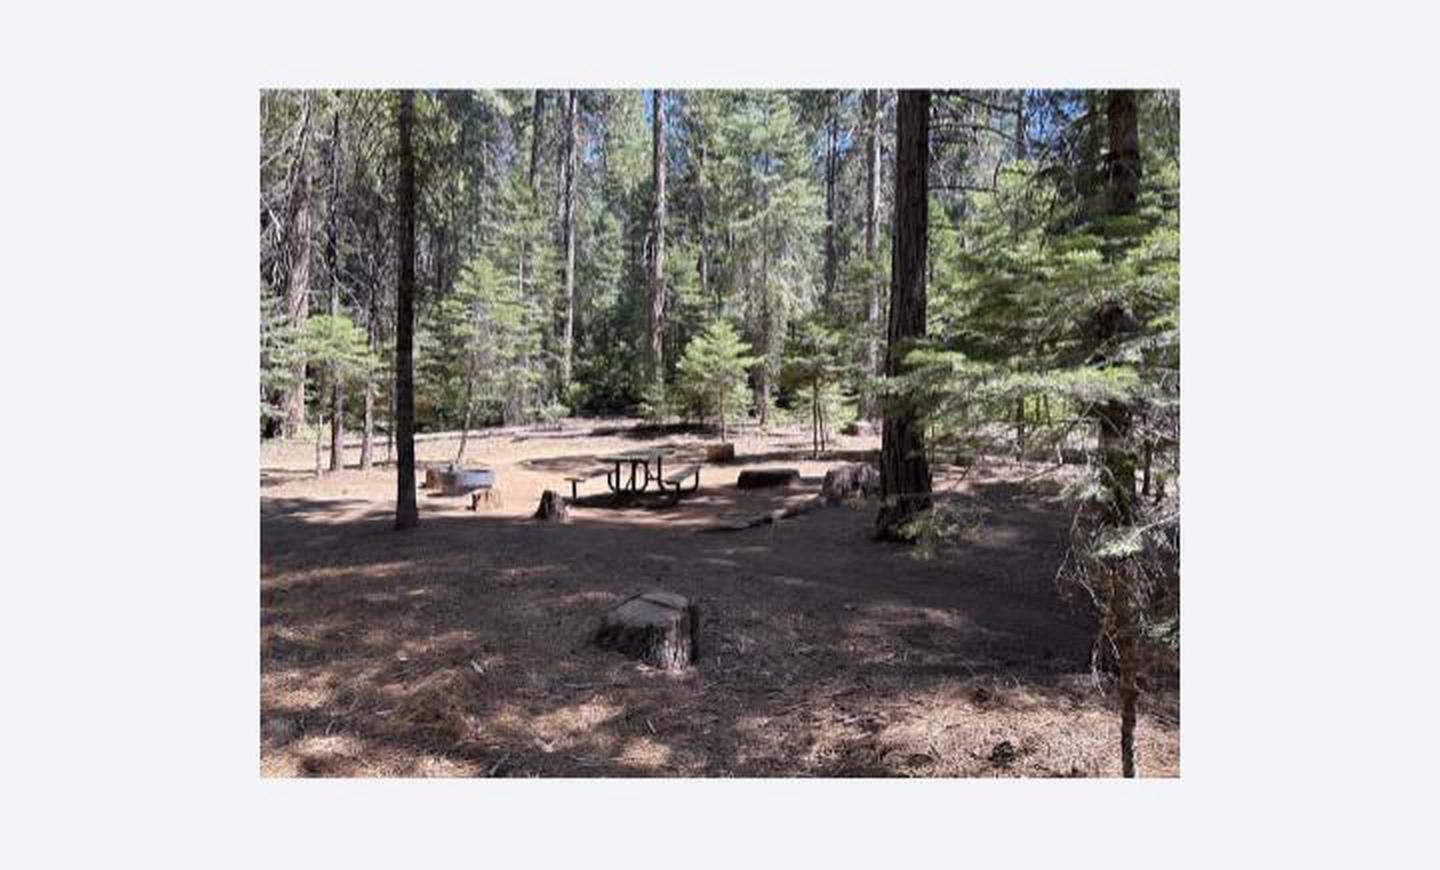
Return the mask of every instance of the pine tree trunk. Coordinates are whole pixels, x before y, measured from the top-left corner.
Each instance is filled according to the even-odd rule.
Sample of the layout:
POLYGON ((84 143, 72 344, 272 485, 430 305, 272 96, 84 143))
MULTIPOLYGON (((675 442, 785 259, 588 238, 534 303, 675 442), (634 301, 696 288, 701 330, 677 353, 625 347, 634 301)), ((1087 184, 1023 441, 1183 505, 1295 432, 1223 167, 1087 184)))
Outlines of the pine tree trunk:
POLYGON ((1025 161, 1028 157, 1028 118, 1026 102, 1026 95, 1024 90, 1019 90, 1016 96, 1016 158, 1025 161))
POLYGON ((819 398, 817 385, 812 384, 812 457, 818 459, 820 450, 819 398))
POLYGON ((1026 427, 1025 400, 1023 395, 1016 399, 1015 415, 1017 455, 1023 459, 1026 446, 1026 427))
MULTIPOLYGON (((367 471, 371 469, 373 464, 374 420, 375 387, 371 377, 367 375, 364 386, 363 430, 360 463, 361 470, 367 471)), ((372 351, 376 349, 378 318, 374 279, 369 282, 366 318, 367 345, 372 351)))
POLYGON ((837 268, 835 238, 836 181, 838 156, 838 122, 835 116, 834 101, 835 97, 832 93, 829 99, 830 106, 827 121, 827 144, 825 168, 825 195, 826 223, 824 237, 824 303, 827 308, 831 303, 835 288, 837 268))
POLYGON ((455 461, 457 468, 463 465, 465 453, 468 441, 468 433, 472 422, 473 402, 473 393, 474 377, 467 378, 466 403, 458 449, 455 461))
POLYGON ((414 118, 414 91, 402 90, 399 96, 397 119, 399 134, 399 174, 397 238, 398 264, 395 393, 395 422, 398 458, 397 479, 397 501, 395 529, 407 529, 418 525, 415 472, 414 435, 413 354, 415 242, 415 170, 412 137, 414 118))
POLYGON ((567 94, 565 137, 566 180, 564 194, 564 238, 565 260, 564 276, 565 292, 565 312, 561 361, 561 389, 562 397, 566 395, 571 382, 574 332, 575 283, 577 132, 578 117, 577 92, 571 89, 567 94))
POLYGON ((1127 575, 1117 573, 1112 581, 1111 604, 1115 626, 1115 645, 1121 717, 1120 729, 1122 777, 1132 778, 1137 775, 1134 743, 1139 691, 1138 686, 1138 622, 1130 596, 1131 592, 1127 575))
POLYGON ((663 384, 663 317, 664 295, 663 276, 665 232, 665 194, 666 166, 664 92, 657 89, 652 92, 652 141, 653 203, 652 222, 653 240, 650 263, 648 313, 648 363, 650 384, 658 386, 663 384))
POLYGON ((1153 458, 1154 442, 1147 439, 1144 444, 1144 459, 1141 494, 1144 495, 1151 495, 1151 485, 1153 458))
MULTIPOLYGON (((879 157, 880 147, 879 124, 879 91, 867 90, 863 97, 866 129, 866 206, 864 248, 867 263, 873 262, 876 252, 876 236, 879 217, 879 157)), ((865 289, 866 318, 865 359, 865 376, 880 375, 880 344, 878 336, 878 325, 880 317, 880 289, 874 278, 868 278, 865 289)), ((867 385, 862 393, 861 419, 874 420, 879 416, 879 404, 873 388, 867 385)))
MULTIPOLYGON (((326 258, 329 288, 329 313, 332 318, 340 315, 340 292, 338 270, 337 208, 339 204, 340 158, 340 119, 338 109, 333 113, 331 144, 329 158, 331 174, 331 186, 326 227, 326 258)), ((331 395, 330 471, 339 471, 343 469, 344 447, 344 383, 338 372, 334 372, 331 395)))
POLYGON ((1110 91, 1107 109, 1109 132, 1109 146, 1108 161, 1110 215, 1129 215, 1137 211, 1142 171, 1138 134, 1138 114, 1135 92, 1122 90, 1110 91))
POLYGON ((543 124, 545 94, 543 90, 537 89, 534 94, 532 116, 532 135, 531 150, 528 174, 528 187, 533 195, 536 189, 536 175, 540 158, 543 124))
POLYGON ((374 414, 374 391, 372 386, 367 382, 364 388, 363 401, 363 430, 360 459, 360 467, 362 471, 369 471, 373 465, 373 436, 374 414))
MULTIPOLYGON (((697 145, 696 160, 697 223, 697 234, 699 249, 697 268, 701 299, 709 299, 709 262, 707 238, 707 223, 705 187, 705 163, 706 149, 703 141, 697 145)), ((722 302, 717 291, 715 302, 715 313, 718 317, 722 310, 722 302)))
MULTIPOLYGON (((291 216, 288 241, 289 257, 287 296, 287 311, 289 322, 296 336, 302 335, 308 317, 309 297, 311 277, 311 172, 308 158, 311 117, 311 95, 307 92, 301 92, 301 126, 290 205, 291 216)), ((305 423, 305 385, 306 361, 303 352, 297 352, 291 373, 292 381, 285 395, 282 433, 285 438, 294 438, 305 423)))
MULTIPOLYGON (((930 97, 929 91, 901 91, 898 102, 895 184, 895 241, 893 250, 885 373, 891 377, 905 373, 904 357, 926 333, 926 291, 925 274, 928 228, 927 180, 930 97)), ((900 395, 886 410, 882 434, 881 467, 881 505, 876 528, 880 537, 905 538, 902 525, 931 506, 931 477, 925 456, 923 432, 912 398, 900 395)))
MULTIPOLYGON (((1135 777, 1134 736, 1138 698, 1138 616, 1134 610, 1128 572, 1113 570, 1109 604, 1113 619, 1121 713, 1121 756, 1123 777, 1135 777)), ((1133 413, 1129 403, 1114 399, 1102 405, 1099 415, 1099 446, 1110 507, 1109 522, 1116 526, 1129 526, 1135 522, 1137 503, 1135 480, 1136 463, 1132 441, 1133 413)), ((1134 91, 1110 91, 1107 107, 1109 151, 1107 156, 1109 214, 1130 215, 1137 209, 1141 174, 1137 110, 1134 91)), ((1113 342, 1126 318, 1102 314, 1098 316, 1101 347, 1113 342)))

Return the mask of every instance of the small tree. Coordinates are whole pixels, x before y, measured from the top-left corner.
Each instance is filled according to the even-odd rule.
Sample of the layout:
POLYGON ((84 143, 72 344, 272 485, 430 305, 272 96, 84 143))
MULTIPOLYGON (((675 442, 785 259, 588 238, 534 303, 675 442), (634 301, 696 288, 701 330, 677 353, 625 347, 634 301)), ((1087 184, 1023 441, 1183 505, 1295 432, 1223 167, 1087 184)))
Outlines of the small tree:
POLYGON ((726 320, 715 320, 688 344, 679 366, 680 381, 683 389, 690 395, 693 403, 705 415, 719 417, 721 441, 727 441, 727 421, 730 416, 743 413, 749 399, 745 386, 747 370, 758 363, 758 358, 750 355, 750 346, 742 341, 733 326, 726 320))
POLYGON ((816 456, 827 447, 829 424, 839 405, 838 385, 847 373, 844 345, 840 333, 815 320, 809 320, 799 328, 792 344, 792 352, 786 357, 784 374, 787 385, 801 392, 810 411, 812 434, 812 452, 816 456))
POLYGON ((375 377, 382 364, 370 349, 365 332, 345 316, 324 315, 307 319, 300 346, 309 362, 319 373, 322 388, 317 393, 316 454, 316 475, 322 472, 320 460, 321 448, 320 434, 323 427, 324 397, 338 384, 362 384, 375 377))

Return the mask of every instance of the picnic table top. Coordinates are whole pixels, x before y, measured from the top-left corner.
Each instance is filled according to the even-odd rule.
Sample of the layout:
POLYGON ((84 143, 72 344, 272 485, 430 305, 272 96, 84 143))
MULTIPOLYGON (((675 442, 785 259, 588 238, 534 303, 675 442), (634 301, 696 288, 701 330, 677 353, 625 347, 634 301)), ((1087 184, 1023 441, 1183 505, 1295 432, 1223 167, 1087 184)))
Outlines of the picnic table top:
POLYGON ((664 456, 665 452, 657 449, 638 450, 606 455, 598 457, 599 461, 606 463, 637 462, 648 462, 664 456))

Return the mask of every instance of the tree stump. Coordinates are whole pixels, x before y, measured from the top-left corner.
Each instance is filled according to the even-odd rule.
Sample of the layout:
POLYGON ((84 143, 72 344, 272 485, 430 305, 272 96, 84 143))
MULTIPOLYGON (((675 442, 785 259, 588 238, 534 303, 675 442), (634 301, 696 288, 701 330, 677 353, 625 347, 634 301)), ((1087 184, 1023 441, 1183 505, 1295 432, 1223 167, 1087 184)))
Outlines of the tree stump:
POLYGON ((569 504, 557 493, 551 490, 544 490, 536 511, 533 516, 536 520, 565 523, 569 521, 569 504))
POLYGON ((800 477, 798 469, 792 468, 771 468, 769 469, 754 469, 742 471, 737 479, 737 488, 744 489, 789 486, 799 481, 800 477))
POLYGON ((843 501, 852 498, 862 498, 879 492, 879 473, 873 466, 862 464, 848 464, 829 469, 826 474, 822 486, 822 494, 827 502, 843 501))
POLYGON ((866 420, 856 420, 845 425, 842 430, 842 434, 849 436, 869 437, 878 434, 877 428, 873 422, 866 420))
POLYGON ((619 652, 657 668, 668 670, 679 670, 688 667, 699 658, 698 641, 699 609, 680 594, 664 591, 652 591, 631 598, 606 613, 592 641, 599 648, 619 652))
POLYGON ((735 445, 732 443, 721 443, 723 444, 707 445, 705 449, 705 458, 707 462, 713 462, 717 463, 730 462, 735 459, 735 445))

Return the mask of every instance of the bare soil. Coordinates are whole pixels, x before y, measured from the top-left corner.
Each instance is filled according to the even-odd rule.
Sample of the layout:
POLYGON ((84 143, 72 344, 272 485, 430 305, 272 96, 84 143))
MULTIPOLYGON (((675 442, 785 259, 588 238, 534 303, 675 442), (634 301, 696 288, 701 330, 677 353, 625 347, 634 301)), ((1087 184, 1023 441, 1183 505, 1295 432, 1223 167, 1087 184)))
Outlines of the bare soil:
MULTIPOLYGON (((871 541, 875 503, 830 507, 738 532, 709 532, 716 524, 813 498, 827 469, 878 450, 878 438, 841 438, 817 461, 804 434, 738 435, 735 463, 703 466, 700 491, 673 504, 654 497, 620 505, 605 496, 604 476, 583 483, 567 525, 530 520, 543 489, 570 494, 564 476, 595 468, 597 455, 646 447, 670 450, 667 466, 700 460, 711 435, 573 420, 556 430, 499 431, 470 441, 465 463, 496 469, 503 501, 471 513, 468 499, 419 492, 420 528, 393 532, 394 470, 385 464, 360 472, 357 449, 347 451, 347 470, 314 478, 312 443, 267 443, 261 450, 261 772, 270 776, 1118 776, 1118 715, 1088 670, 1093 624, 1083 605, 1062 600, 1053 580, 1065 550, 1070 512, 1049 478, 1030 480, 1037 468, 1007 462, 936 470, 937 489, 979 525, 960 543, 925 561, 907 547, 871 541), (700 662, 680 676, 657 671, 586 643, 604 611, 635 594, 659 588, 687 596, 701 608, 700 662), (802 484, 786 490, 737 490, 740 470, 769 466, 798 467, 802 484)), ((1178 696, 1169 688, 1147 696, 1138 728, 1137 753, 1145 777, 1179 774, 1178 696)), ((453 459, 456 440, 425 440, 416 445, 420 460, 453 459)))

